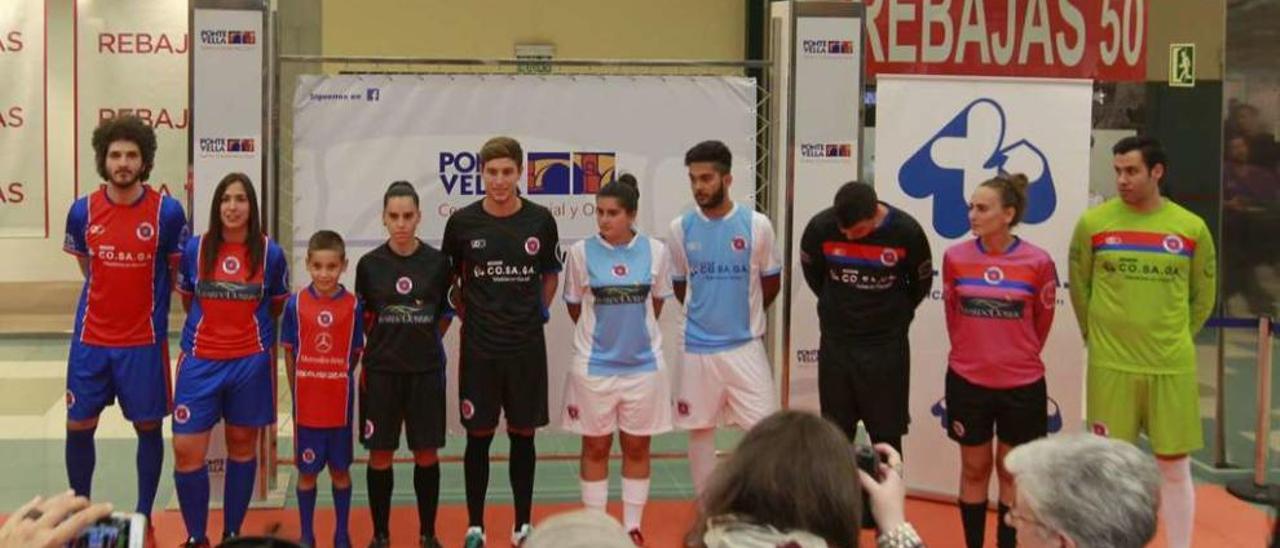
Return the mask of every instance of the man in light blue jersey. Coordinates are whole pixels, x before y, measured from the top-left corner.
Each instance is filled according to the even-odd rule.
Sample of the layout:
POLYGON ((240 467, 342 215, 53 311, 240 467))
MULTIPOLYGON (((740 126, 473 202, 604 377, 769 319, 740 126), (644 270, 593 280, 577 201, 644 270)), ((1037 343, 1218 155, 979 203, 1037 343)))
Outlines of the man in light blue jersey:
POLYGON ((696 207, 672 221, 670 241, 674 292, 686 308, 683 363, 679 374, 675 426, 690 432, 689 461, 696 492, 700 495, 715 465, 714 428, 721 423, 731 423, 747 429, 779 408, 770 365, 761 339, 766 325, 764 313, 780 290, 781 259, 774 245, 774 229, 765 215, 728 200, 732 154, 721 141, 705 141, 692 147, 684 158, 696 207))

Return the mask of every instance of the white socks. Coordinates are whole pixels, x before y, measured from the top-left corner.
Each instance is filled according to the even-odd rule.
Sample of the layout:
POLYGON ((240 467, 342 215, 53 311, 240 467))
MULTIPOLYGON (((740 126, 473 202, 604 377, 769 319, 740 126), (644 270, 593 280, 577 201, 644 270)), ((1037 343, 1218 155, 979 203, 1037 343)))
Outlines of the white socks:
POLYGON ((1190 469, 1190 462, 1188 456, 1175 460, 1157 459, 1157 463, 1162 476, 1160 516, 1163 521, 1169 548, 1190 548, 1195 515, 1195 494, 1190 469))
POLYGON ((714 429, 689 431, 688 451, 690 471, 695 490, 695 496, 700 497, 704 491, 707 482, 715 468, 716 462, 714 429))
POLYGON ((604 480, 592 481, 580 480, 582 495, 582 502, 587 509, 596 510, 601 512, 605 512, 608 498, 608 482, 605 478, 604 480))
POLYGON ((650 482, 649 478, 639 479, 624 478, 622 480, 623 521, 624 527, 627 531, 640 528, 644 508, 649 494, 650 482))

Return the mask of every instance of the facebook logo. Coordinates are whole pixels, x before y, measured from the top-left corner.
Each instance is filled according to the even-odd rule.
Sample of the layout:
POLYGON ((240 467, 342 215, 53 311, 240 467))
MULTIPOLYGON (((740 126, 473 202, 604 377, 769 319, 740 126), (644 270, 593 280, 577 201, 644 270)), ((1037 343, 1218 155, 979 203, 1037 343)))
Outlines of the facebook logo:
POLYGON ((380 100, 380 88, 368 88, 366 91, 366 102, 376 102, 380 100))

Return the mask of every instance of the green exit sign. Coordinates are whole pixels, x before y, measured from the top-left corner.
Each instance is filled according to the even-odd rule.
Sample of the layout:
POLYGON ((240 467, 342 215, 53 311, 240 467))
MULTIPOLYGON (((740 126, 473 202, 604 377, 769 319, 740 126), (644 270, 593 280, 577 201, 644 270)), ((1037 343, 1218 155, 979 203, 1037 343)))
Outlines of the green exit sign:
POLYGON ((1170 44, 1169 67, 1169 85, 1173 87, 1194 87, 1196 79, 1195 66, 1195 43, 1190 43, 1170 44))

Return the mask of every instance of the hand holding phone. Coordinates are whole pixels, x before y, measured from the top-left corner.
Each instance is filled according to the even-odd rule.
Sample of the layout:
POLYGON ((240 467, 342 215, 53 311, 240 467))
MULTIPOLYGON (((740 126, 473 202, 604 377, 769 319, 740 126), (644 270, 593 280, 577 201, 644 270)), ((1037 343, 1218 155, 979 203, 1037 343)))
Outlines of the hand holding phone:
POLYGON ((0 528, 0 548, 27 548, 31 547, 56 548, 74 540, 83 530, 111 513, 112 507, 108 503, 92 504, 83 497, 77 497, 71 490, 48 498, 38 496, 14 511, 0 528))
POLYGON ((146 517, 137 513, 125 513, 115 512, 104 518, 100 519, 82 531, 75 540, 66 545, 71 548, 143 548, 147 525, 146 517))

